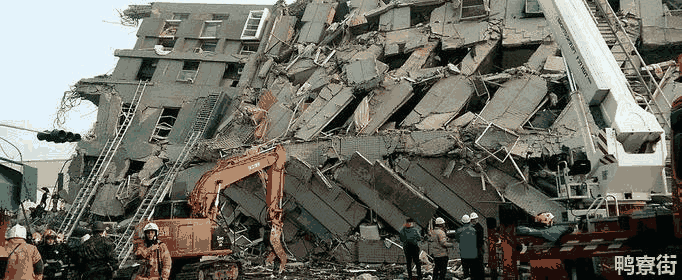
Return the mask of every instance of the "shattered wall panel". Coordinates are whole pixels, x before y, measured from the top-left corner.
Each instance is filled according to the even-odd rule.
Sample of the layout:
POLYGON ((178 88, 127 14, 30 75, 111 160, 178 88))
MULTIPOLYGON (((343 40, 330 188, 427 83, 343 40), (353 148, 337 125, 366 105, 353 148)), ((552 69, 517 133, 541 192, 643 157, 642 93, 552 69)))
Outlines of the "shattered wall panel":
POLYGON ((460 64, 461 73, 468 76, 479 73, 485 73, 492 68, 492 60, 496 50, 499 44, 499 40, 490 40, 486 41, 480 42, 471 47, 469 52, 464 58, 460 64))
POLYGON ((404 29, 410 27, 410 6, 406 7, 395 8, 390 10, 380 15, 379 27, 379 31, 390 31, 404 29))
POLYGON ((371 161, 379 160, 395 151, 396 147, 398 147, 400 139, 399 135, 377 135, 375 136, 341 137, 332 139, 333 151, 337 152, 341 160, 347 160, 351 158, 355 152, 358 152, 371 161))
POLYGON ((402 30, 387 32, 384 47, 384 53, 386 56, 398 54, 403 53, 409 53, 416 49, 425 45, 428 41, 428 32, 426 32, 420 28, 411 28, 402 30))
POLYGON ((404 253, 403 250, 393 244, 389 243, 389 247, 386 246, 387 242, 380 240, 360 240, 357 245, 358 255, 358 261, 362 263, 390 263, 401 264, 405 263, 404 253))
MULTIPOLYGON (((401 124, 401 126, 411 126, 421 122, 425 118, 433 114, 452 113, 458 113, 468 101, 471 96, 475 91, 472 85, 467 78, 461 75, 456 75, 438 81, 426 94, 423 98, 401 124)), ((439 125, 431 127, 435 130, 445 124, 442 121, 439 125)))
POLYGON ((320 167, 328 158, 328 152, 332 150, 331 141, 318 141, 314 142, 294 143, 285 144, 284 147, 287 152, 287 161, 293 160, 293 157, 297 157, 313 166, 320 167))
POLYGON ((391 202, 382 198, 374 186, 373 169, 372 164, 360 154, 356 153, 348 162, 346 166, 339 168, 334 175, 335 179, 341 183, 345 188, 356 195, 367 205, 372 209, 395 230, 399 230, 405 222, 406 218, 402 211, 391 202))
POLYGON ((265 138, 266 140, 270 140, 282 136, 289 127, 293 112, 292 110, 288 108, 282 103, 278 102, 268 111, 267 120, 268 126, 265 138))
POLYGON ((351 88, 345 87, 338 84, 330 84, 320 92, 318 97, 302 114, 296 122, 296 126, 298 130, 295 135, 298 139, 309 140, 316 136, 330 122, 351 102, 354 97, 351 88))
POLYGON ((547 92, 547 85, 544 79, 537 76, 528 76, 523 78, 511 80, 507 82, 497 91, 492 99, 484 108, 480 114, 486 121, 492 122, 498 125, 512 130, 521 129, 521 127, 545 96, 547 92))
POLYGON ((438 206, 419 192, 409 183, 401 178, 389 167, 377 160, 374 164, 375 186, 380 198, 390 201, 408 216, 413 218, 417 224, 426 227, 438 208, 438 206))
POLYGON ((297 17, 293 16, 278 16, 277 22, 272 31, 268 39, 268 43, 266 49, 268 54, 276 56, 279 56, 280 52, 284 49, 291 40, 295 32, 294 28, 297 21, 297 17))
POLYGON ((407 81, 403 80, 397 83, 390 82, 386 79, 384 82, 384 88, 378 88, 372 93, 374 94, 369 103, 370 119, 369 123, 361 132, 361 134, 366 135, 374 134, 395 112, 413 96, 412 85, 407 81))

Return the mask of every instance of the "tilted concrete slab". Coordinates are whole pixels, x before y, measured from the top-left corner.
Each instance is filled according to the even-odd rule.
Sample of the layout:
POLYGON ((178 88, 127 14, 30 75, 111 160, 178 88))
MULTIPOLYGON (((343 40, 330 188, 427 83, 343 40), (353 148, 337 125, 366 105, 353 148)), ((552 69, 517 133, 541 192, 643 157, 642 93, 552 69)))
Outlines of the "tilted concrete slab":
POLYGON ((379 31, 392 31, 409 28, 410 26, 410 7, 401 7, 389 10, 385 13, 381 14, 379 22, 379 31))
POLYGON ((318 67, 311 58, 303 57, 294 62, 291 66, 287 71, 286 75, 291 79, 293 83, 297 84, 301 84, 305 82, 312 74, 316 69, 318 67))
POLYGON ((541 71, 548 57, 551 56, 557 55, 559 51, 558 45, 553 41, 544 41, 536 50, 531 56, 525 64, 529 68, 535 71, 541 71))
POLYGON ((408 75, 413 71, 421 69, 426 63, 429 57, 431 56, 438 45, 438 42, 428 42, 425 46, 418 48, 412 52, 410 56, 403 64, 399 69, 395 71, 395 76, 403 76, 408 75))
POLYGON ((556 222, 562 222, 562 213, 566 211, 566 208, 541 192, 534 187, 523 183, 523 181, 495 168, 488 168, 486 173, 493 183, 498 185, 503 191, 505 197, 531 215, 536 215, 545 212, 551 212, 555 217, 556 222))
POLYGON ((351 61, 343 66, 343 71, 346 75, 347 80, 349 85, 358 90, 364 90, 376 87, 383 77, 383 72, 380 71, 378 67, 378 62, 375 55, 369 52, 363 52, 355 55, 351 61))
POLYGON ((464 171, 452 173, 449 179, 441 175, 442 171, 446 166, 448 161, 444 159, 432 158, 416 158, 408 159, 403 157, 398 159, 396 163, 396 172, 403 175, 407 181, 411 182, 416 187, 422 191, 427 197, 454 218, 458 218, 465 214, 469 214, 475 212, 484 217, 496 217, 496 207, 489 207, 489 201, 499 201, 493 190, 483 191, 479 178, 471 177, 464 171))
POLYGON ((338 3, 320 3, 314 2, 308 4, 302 17, 301 20, 304 24, 299 31, 298 43, 313 43, 318 44, 325 31, 327 26, 333 22, 334 17, 338 3))
POLYGON ((499 40, 488 40, 486 41, 477 43, 476 45, 472 47, 467 55, 463 59, 460 65, 461 73, 467 76, 472 75, 478 73, 484 73, 492 67, 492 60, 496 50, 499 45, 499 40))
POLYGON ((357 151, 371 162, 382 159, 383 157, 392 153, 399 147, 401 139, 400 135, 392 135, 373 135, 369 136, 365 135, 354 137, 336 137, 331 140, 334 154, 342 160, 349 160, 357 151))
MULTIPOLYGON (((472 84, 465 76, 459 75, 455 75, 441 80, 434 84, 431 88, 408 116, 402 121, 401 126, 412 126, 424 120, 428 117, 435 114, 453 113, 457 113, 465 106, 475 90, 472 84)), ((440 122, 437 128, 441 126, 450 119, 440 122)))
POLYGON ((285 106, 282 102, 278 102, 272 106, 268 112, 266 119, 267 121, 267 126, 265 136, 265 140, 271 140, 281 136, 285 136, 285 134, 288 128, 290 129, 290 123, 293 113, 293 111, 285 106))
POLYGON ((351 88, 336 84, 330 84, 323 88, 319 95, 307 109, 302 114, 294 124, 298 129, 295 135, 298 139, 309 140, 316 136, 330 122, 353 100, 354 96, 351 88))
POLYGON ((548 36, 553 35, 544 17, 525 17, 524 12, 525 0, 506 0, 505 6, 506 4, 505 22, 503 30, 503 36, 502 45, 505 47, 517 47, 529 44, 540 43, 548 36))
POLYGON ((406 217, 400 209, 390 201, 382 198, 381 194, 378 192, 374 183, 374 169, 371 162, 358 153, 355 153, 347 163, 346 165, 336 170, 334 178, 343 185, 345 189, 353 193, 364 203, 372 209, 395 230, 399 230, 405 222, 406 217))
POLYGON ((295 32, 294 28, 298 20, 296 16, 278 16, 274 25, 271 33, 268 38, 268 43, 266 47, 267 53, 274 56, 279 56, 280 52, 287 47, 287 46, 291 41, 295 32))
POLYGON ((395 84, 392 80, 384 79, 383 86, 374 90, 374 94, 369 102, 370 116, 370 123, 359 133, 365 135, 369 135, 374 133, 403 105, 413 96, 412 85, 408 82, 403 80, 395 84))
POLYGON ((426 227, 438 208, 436 204, 422 194, 411 184, 400 177, 389 167, 378 160, 374 162, 374 174, 375 182, 374 186, 379 195, 382 199, 390 201, 400 209, 405 215, 414 219, 417 224, 426 227))
POLYGON ((379 7, 379 0, 352 0, 347 3, 350 9, 351 18, 348 22, 349 27, 354 27, 363 25, 367 23, 367 19, 365 18, 364 14, 378 7, 379 7))
POLYGON ((530 116, 543 99, 547 93, 547 83, 544 79, 537 76, 528 76, 511 80, 503 84, 484 108, 479 115, 487 121, 512 130, 521 129, 524 122, 530 116))
POLYGON ((384 55, 393 55, 403 53, 409 53, 416 49, 425 45, 428 41, 428 31, 418 27, 416 28, 404 29, 402 30, 387 32, 384 47, 384 55))

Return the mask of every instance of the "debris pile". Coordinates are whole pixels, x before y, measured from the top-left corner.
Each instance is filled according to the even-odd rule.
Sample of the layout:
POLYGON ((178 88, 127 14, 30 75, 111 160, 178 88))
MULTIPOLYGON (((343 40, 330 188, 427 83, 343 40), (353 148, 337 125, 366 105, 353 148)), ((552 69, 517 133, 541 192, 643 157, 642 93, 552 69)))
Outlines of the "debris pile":
MULTIPOLYGON (((285 185, 283 241, 292 261, 292 274, 329 279, 369 279, 401 276, 404 268, 378 264, 401 264, 406 260, 396 234, 408 217, 427 230, 435 216, 444 217, 451 228, 458 226, 461 215, 476 212, 484 219, 497 219, 499 203, 511 202, 529 214, 566 212, 566 206, 555 201, 561 162, 571 160, 586 143, 578 141, 583 135, 581 101, 571 97, 565 64, 547 29, 537 27, 545 24, 539 7, 524 7, 520 0, 460 1, 430 0, 392 0, 310 1, 300 0, 291 5, 276 4, 258 47, 238 60, 244 65, 240 78, 229 77, 233 100, 221 104, 211 120, 219 124, 192 152, 188 161, 179 161, 183 145, 168 141, 163 133, 156 133, 155 151, 144 159, 115 158, 106 175, 91 211, 96 216, 121 216, 117 234, 122 234, 145 194, 176 161, 181 163, 170 194, 172 199, 184 199, 202 174, 212 168, 218 159, 241 155, 250 147, 283 144, 287 154, 285 185), (108 197, 118 197, 117 207, 103 202, 108 197), (529 45, 533 47, 519 50, 512 48, 529 45)), ((224 190, 221 198, 222 222, 233 230, 229 234, 237 255, 251 263, 243 277, 253 280, 270 273, 259 258, 267 249, 265 226, 265 196, 260 178, 253 175, 224 190)), ((119 99, 121 111, 126 105, 104 79, 97 83, 83 80, 76 91, 84 99, 96 94, 119 99)), ((71 184, 77 186, 94 162, 81 153, 70 167, 71 184)), ((189 115, 165 109, 146 108, 139 126, 154 127, 146 118, 156 113, 178 122, 189 115)), ((660 76, 666 97, 679 90, 679 82, 660 76)), ((130 21, 149 15, 137 5, 127 14, 130 21)), ((83 143, 81 149, 104 147, 104 135, 97 142, 83 143)), ((675 62, 659 65, 661 71, 675 71, 675 62)), ((637 18, 626 12, 622 21, 635 24, 637 18)), ((459 263, 453 262, 450 271, 458 278, 459 263)), ((131 139, 125 146, 132 151, 137 149, 131 139)), ((424 261, 428 261, 428 246, 424 243, 424 261)), ((451 253, 451 259, 458 259, 456 250, 451 253)), ((156 125, 158 131, 171 129, 156 125)))

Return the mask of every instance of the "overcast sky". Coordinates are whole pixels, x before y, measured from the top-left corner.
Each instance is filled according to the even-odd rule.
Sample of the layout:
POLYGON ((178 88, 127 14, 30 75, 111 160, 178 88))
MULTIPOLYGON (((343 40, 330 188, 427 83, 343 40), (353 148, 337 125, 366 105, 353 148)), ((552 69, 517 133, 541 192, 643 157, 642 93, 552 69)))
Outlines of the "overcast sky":
MULTIPOLYGON (((10 1, 4 4, 5 14, 0 19, 5 31, 3 42, 0 46, 3 63, 0 82, 4 85, 0 113, 0 124, 7 124, 41 131, 55 128, 54 121, 64 92, 81 79, 112 72, 118 60, 113 54, 115 49, 132 49, 136 40, 136 28, 120 26, 117 10, 122 11, 129 5, 151 3, 146 1, 115 0, 99 1, 40 1, 10 1)), ((35 133, 0 127, 0 136, 18 147, 25 160, 68 159, 76 148, 74 143, 57 144, 37 140, 35 133)), ((96 107, 88 101, 82 101, 79 106, 71 110, 63 128, 73 132, 84 134, 92 127, 97 115, 96 107)), ((187 0, 183 1, 168 0, 157 2, 243 4, 273 5, 276 0, 247 0, 203 1, 187 0)), ((0 157, 20 161, 18 151, 5 141, 0 139, 0 157)))

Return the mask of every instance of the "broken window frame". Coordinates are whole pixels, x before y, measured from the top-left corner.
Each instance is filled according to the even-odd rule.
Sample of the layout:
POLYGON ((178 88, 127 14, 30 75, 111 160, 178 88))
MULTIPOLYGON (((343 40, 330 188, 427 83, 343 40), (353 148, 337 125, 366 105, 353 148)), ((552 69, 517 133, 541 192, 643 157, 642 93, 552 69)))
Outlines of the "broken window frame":
POLYGON ((118 121, 116 128, 116 131, 119 131, 126 118, 131 116, 133 112, 130 112, 132 105, 131 103, 126 103, 122 102, 121 104, 121 108, 119 112, 118 121))
POLYGON ((462 0, 460 5, 459 6, 460 15, 461 15, 460 19, 461 21, 472 20, 476 20, 487 17, 489 12, 489 9, 487 5, 485 0, 468 0, 471 1, 479 1, 482 3, 468 6, 465 7, 465 1, 468 1, 466 0, 462 0), (473 16, 469 16, 465 17, 464 14, 467 11, 464 9, 470 9, 479 8, 477 7, 481 7, 486 11, 482 14, 473 16))
POLYGON ((166 38, 174 38, 177 33, 177 32, 182 21, 180 20, 166 20, 162 29, 159 35, 159 37, 166 38))
POLYGON ((160 113, 153 131, 148 141, 151 143, 155 143, 159 141, 167 140, 172 131, 173 127, 177 120, 181 109, 180 107, 163 107, 160 113), (161 135, 162 132, 166 132, 165 135, 161 135))
POLYGON ((269 14, 269 10, 266 8, 262 10, 256 10, 250 11, 247 19, 242 30, 240 38, 242 40, 259 40, 262 34, 263 29, 267 18, 269 14))
POLYGON ((197 50, 200 52, 213 52, 215 53, 217 49, 218 41, 217 39, 201 39, 200 42, 200 46, 197 50))
POLYGON ((205 21, 203 24, 201 34, 199 38, 202 39, 211 39, 218 38, 219 33, 222 26, 222 20, 212 20, 210 21, 205 21), (210 26, 215 26, 215 30, 213 30, 209 32, 207 32, 207 28, 210 26))
POLYGON ((259 45, 258 43, 251 43, 243 42, 241 46, 240 53, 238 54, 243 55, 249 55, 257 52, 259 45))
POLYGON ((200 67, 201 61, 195 60, 186 60, 183 64, 183 69, 179 71, 176 81, 193 83, 197 75, 199 67, 200 67), (193 63, 196 62, 196 68, 194 68, 193 63))
POLYGON ((163 50, 168 51, 172 51, 174 47, 176 42, 177 42, 177 38, 173 37, 159 37, 159 39, 157 43, 157 45, 161 45, 163 46, 163 50))
POLYGON ((152 79, 159 62, 159 58, 143 58, 139 70, 138 68, 138 73, 136 75, 136 80, 151 81, 151 78, 152 79), (151 72, 151 75, 147 78, 149 79, 142 79, 145 71, 151 72))
POLYGON ((486 127, 480 135, 476 139, 474 143, 478 147, 488 153, 490 157, 496 158, 499 162, 503 162, 510 158, 511 152, 514 148, 518 142, 520 138, 516 133, 486 120, 479 115, 475 113, 475 119, 468 125, 472 127, 475 123, 480 121, 483 122, 486 127), (487 147, 483 146, 480 142, 483 137, 491 128, 502 130, 505 132, 512 135, 516 138, 513 144, 509 147, 503 146, 499 149, 495 151, 490 151, 487 147), (506 152, 505 156, 501 158, 495 155, 500 152, 506 152))

